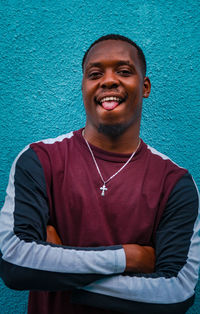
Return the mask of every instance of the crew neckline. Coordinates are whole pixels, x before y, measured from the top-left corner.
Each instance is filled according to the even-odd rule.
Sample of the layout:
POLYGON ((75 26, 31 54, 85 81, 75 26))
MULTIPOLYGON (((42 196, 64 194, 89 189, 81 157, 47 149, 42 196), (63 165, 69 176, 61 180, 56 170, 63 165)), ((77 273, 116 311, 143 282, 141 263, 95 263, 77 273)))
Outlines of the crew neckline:
MULTIPOLYGON (((100 148, 89 143, 95 157, 96 158, 109 161, 116 162, 126 162, 129 157, 130 159, 131 153, 129 154, 117 153, 106 151, 100 148)), ((74 135, 77 136, 79 142, 82 147, 90 153, 86 143, 82 135, 82 132, 84 128, 78 129, 80 130, 75 131, 74 135)), ((130 161, 131 162, 137 159, 140 154, 145 148, 145 143, 140 139, 141 141, 139 146, 133 157, 130 161)))

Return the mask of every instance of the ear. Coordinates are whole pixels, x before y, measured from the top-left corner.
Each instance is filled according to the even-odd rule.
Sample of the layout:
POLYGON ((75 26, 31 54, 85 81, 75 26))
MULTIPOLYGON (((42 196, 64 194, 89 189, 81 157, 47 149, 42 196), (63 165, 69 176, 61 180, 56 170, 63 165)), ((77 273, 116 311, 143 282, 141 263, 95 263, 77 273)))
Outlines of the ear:
POLYGON ((151 88, 151 83, 149 78, 148 77, 144 77, 143 88, 143 96, 144 98, 148 98, 150 94, 151 88))

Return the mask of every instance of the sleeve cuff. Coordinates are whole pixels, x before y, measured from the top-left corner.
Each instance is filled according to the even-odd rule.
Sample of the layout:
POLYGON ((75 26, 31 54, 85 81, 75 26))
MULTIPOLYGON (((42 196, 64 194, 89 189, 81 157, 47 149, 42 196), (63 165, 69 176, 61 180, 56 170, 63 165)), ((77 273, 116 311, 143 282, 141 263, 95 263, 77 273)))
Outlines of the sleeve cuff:
POLYGON ((115 273, 123 273, 125 271, 126 265, 126 257, 125 252, 123 248, 120 249, 115 251, 116 255, 115 253, 115 273))

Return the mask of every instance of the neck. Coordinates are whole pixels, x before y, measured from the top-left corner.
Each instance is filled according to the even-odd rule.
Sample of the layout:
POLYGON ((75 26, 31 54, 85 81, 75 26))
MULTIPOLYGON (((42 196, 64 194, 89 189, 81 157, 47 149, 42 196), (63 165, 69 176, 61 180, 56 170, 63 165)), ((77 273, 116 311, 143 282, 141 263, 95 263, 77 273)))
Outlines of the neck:
POLYGON ((140 140, 139 139, 139 126, 138 128, 128 129, 122 134, 118 136, 114 137, 109 137, 109 136, 102 133, 99 133, 98 130, 97 130, 86 124, 86 126, 84 130, 84 136, 87 141, 91 144, 102 149, 110 152, 119 153, 130 154, 134 152, 137 148, 140 140))

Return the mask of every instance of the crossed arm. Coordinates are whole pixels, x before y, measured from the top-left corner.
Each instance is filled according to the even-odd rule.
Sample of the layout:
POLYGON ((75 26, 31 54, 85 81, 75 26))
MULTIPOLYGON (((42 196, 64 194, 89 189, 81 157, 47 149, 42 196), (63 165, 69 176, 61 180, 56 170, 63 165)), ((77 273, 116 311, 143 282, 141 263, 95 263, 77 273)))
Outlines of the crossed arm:
MULTIPOLYGON (((151 273, 154 271, 155 265, 155 249, 149 246, 142 246, 135 244, 124 244, 123 247, 125 253, 126 261, 126 265, 125 270, 126 272, 145 273, 151 273)), ((52 244, 62 245, 61 239, 60 238, 57 233, 55 228, 53 226, 49 225, 47 227, 47 242, 54 243, 52 244)))
POLYGON ((94 294, 105 295, 114 297, 116 302, 112 302, 112 306, 117 303, 118 298, 126 300, 124 304, 138 302, 166 304, 180 303, 190 299, 193 295, 198 276, 199 258, 199 238, 198 233, 199 227, 197 193, 191 179, 187 176, 177 185, 171 195, 157 232, 156 241, 156 262, 153 249, 149 247, 141 247, 135 244, 122 245, 103 248, 76 248, 66 247, 57 242, 60 238, 52 239, 48 229, 48 242, 46 242, 46 228, 48 220, 48 209, 45 186, 35 178, 33 172, 25 168, 27 157, 31 169, 35 167, 34 173, 41 174, 40 164, 35 165, 36 161, 32 160, 34 164, 30 164, 29 152, 18 161, 11 170, 10 181, 8 186, 5 204, 2 210, 0 222, 0 244, 2 255, 0 263, 0 274, 8 286, 15 289, 40 290, 65 290, 81 288, 94 294), (127 276, 124 271, 130 272, 127 276))

